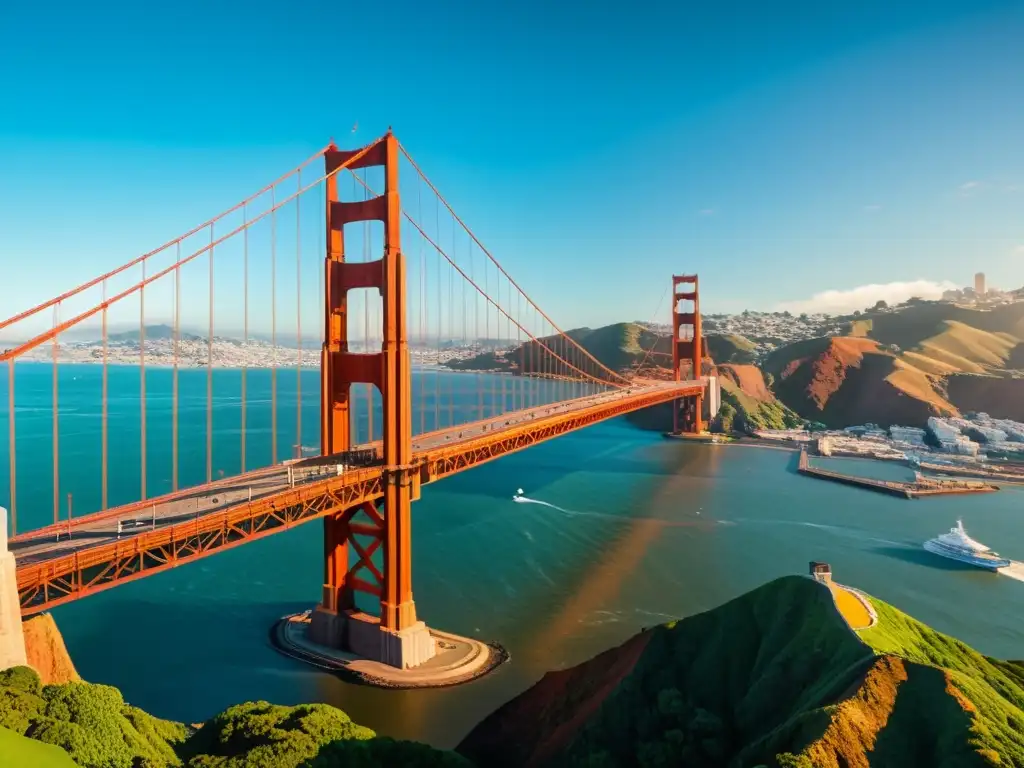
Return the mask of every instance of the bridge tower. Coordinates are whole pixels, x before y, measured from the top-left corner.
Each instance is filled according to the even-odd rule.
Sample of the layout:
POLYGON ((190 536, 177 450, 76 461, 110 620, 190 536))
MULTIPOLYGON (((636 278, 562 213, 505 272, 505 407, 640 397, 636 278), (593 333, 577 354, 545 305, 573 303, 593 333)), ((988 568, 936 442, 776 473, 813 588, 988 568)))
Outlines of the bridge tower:
POLYGON ((411 362, 406 333, 406 261, 400 245, 399 150, 397 139, 390 132, 365 150, 343 151, 332 145, 325 154, 326 179, 325 340, 322 350, 321 451, 324 456, 351 450, 350 407, 353 383, 369 384, 380 390, 383 406, 383 499, 336 511, 324 518, 324 579, 322 597, 311 618, 310 639, 322 645, 338 648, 402 669, 417 666, 435 655, 434 641, 424 623, 418 620, 412 594, 411 559, 411 502, 420 495, 420 475, 412 468, 411 362), (358 354, 347 347, 348 292, 355 289, 377 289, 382 297, 382 350, 358 354), (348 169, 383 166, 385 174, 384 194, 364 201, 342 202, 339 198, 337 170, 355 156, 348 169), (344 228, 347 223, 382 220, 384 227, 383 256, 371 262, 346 262, 344 228), (379 617, 357 610, 354 597, 358 591, 380 600, 379 617), (379 548, 381 567, 371 558, 379 548))
MULTIPOLYGON (((674 380, 681 381, 684 368, 692 370, 691 379, 700 379, 702 373, 703 341, 699 300, 698 275, 673 275, 672 329, 672 347, 674 380)), ((699 394, 675 402, 673 409, 673 432, 677 434, 681 432, 697 434, 703 431, 703 394, 699 394)))

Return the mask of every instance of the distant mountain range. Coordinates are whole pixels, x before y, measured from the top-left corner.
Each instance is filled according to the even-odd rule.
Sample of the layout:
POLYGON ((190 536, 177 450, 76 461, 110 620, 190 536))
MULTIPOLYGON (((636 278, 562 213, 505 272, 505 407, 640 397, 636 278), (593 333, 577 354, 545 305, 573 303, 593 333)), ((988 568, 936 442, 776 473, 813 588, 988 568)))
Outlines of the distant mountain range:
MULTIPOLYGON (((429 339, 425 342, 418 339, 409 339, 410 348, 447 349, 461 347, 471 343, 483 348, 507 347, 518 342, 514 340, 495 338, 493 339, 473 339, 468 342, 462 339, 429 339)), ((61 335, 62 342, 69 343, 89 344, 101 342, 102 338, 97 329, 88 329, 75 332, 70 331, 61 335)), ((145 325, 145 337, 147 341, 174 340, 174 330, 172 326, 164 324, 145 325)), ((108 333, 108 341, 114 343, 125 343, 138 342, 140 335, 138 327, 114 332, 108 333)), ((278 347, 293 349, 299 347, 295 335, 279 332, 274 340, 278 347)), ((215 339, 241 343, 245 335, 242 331, 215 332, 215 339)), ((206 341, 207 335, 182 329, 179 338, 184 341, 206 341)), ((320 348, 321 342, 319 336, 302 336, 302 345, 304 349, 320 348)), ((250 341, 271 344, 272 337, 269 333, 251 332, 247 335, 250 341)), ((14 346, 17 341, 4 342, 4 346, 14 346)))
MULTIPOLYGON (((723 397, 747 429, 790 426, 804 419, 835 427, 865 424, 923 426, 930 415, 958 415, 967 411, 986 412, 995 417, 1024 421, 1024 301, 983 309, 966 308, 949 302, 916 301, 894 309, 885 308, 837 319, 838 335, 802 339, 780 346, 756 365, 755 343, 737 334, 706 336, 706 373, 714 366, 721 378, 723 397)), ((645 376, 661 376, 670 365, 670 339, 637 323, 619 323, 595 329, 581 328, 567 334, 608 368, 626 373, 643 364, 645 376)), ((447 364, 460 370, 503 370, 522 374, 552 368, 533 341, 505 355, 488 352, 447 364)), ((665 416, 651 411, 633 417, 657 429, 664 428, 665 416)), ((565 358, 568 344, 557 336, 541 340, 565 358)))

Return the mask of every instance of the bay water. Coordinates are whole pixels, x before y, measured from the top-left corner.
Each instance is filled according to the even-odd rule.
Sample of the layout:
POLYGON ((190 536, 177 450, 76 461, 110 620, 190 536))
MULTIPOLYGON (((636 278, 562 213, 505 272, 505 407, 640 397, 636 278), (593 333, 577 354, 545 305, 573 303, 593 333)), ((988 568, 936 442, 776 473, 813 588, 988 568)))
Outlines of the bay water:
MULTIPOLYGON (((621 642, 644 627, 705 611, 781 575, 806 572, 810 560, 828 561, 837 580, 868 592, 993 656, 1024 659, 1024 582, 945 561, 922 550, 920 544, 962 520, 971 535, 1008 557, 1024 561, 1024 488, 1007 488, 993 494, 908 501, 797 475, 795 453, 743 445, 698 445, 669 440, 616 418, 426 486, 413 508, 414 594, 419 614, 430 626, 503 644, 512 660, 481 680, 450 688, 421 691, 382 690, 348 683, 280 655, 268 644, 269 629, 277 617, 311 607, 320 596, 322 527, 317 521, 57 608, 53 612, 72 657, 84 679, 119 686, 127 700, 159 716, 196 723, 238 701, 328 702, 382 734, 452 747, 484 716, 552 670, 569 667, 621 642), (512 502, 518 487, 536 504, 512 502)), ((60 499, 72 492, 76 511, 89 511, 98 505, 99 367, 81 365, 60 367, 60 499)), ((52 521, 50 372, 47 365, 16 368, 19 530, 52 521)), ((111 504, 134 500, 139 492, 139 380, 137 368, 110 368, 111 504)), ((414 429, 446 424, 441 399, 469 412, 480 407, 479 384, 492 393, 511 386, 509 377, 418 371, 413 380, 424 415, 414 415, 414 429)), ((150 495, 170 489, 169 372, 147 371, 147 484, 150 495)), ((206 371, 187 371, 180 374, 182 482, 200 482, 205 475, 206 371)), ((291 443, 318 444, 319 373, 302 372, 302 437, 297 435, 295 370, 278 375, 278 459, 291 455, 291 443)), ((240 468, 239 371, 215 371, 214 450, 216 468, 230 475, 240 468)), ((269 372, 248 372, 247 466, 270 461, 269 372)), ((556 400, 572 394, 562 382, 521 382, 536 400, 556 400)), ((877 466, 852 462, 835 468, 876 475, 877 466)), ((6 434, 10 413, 2 406, 0 434, 6 434)), ((8 498, 7 478, 0 478, 0 505, 8 498)), ((881 473, 888 476, 904 471, 889 465, 881 473)))

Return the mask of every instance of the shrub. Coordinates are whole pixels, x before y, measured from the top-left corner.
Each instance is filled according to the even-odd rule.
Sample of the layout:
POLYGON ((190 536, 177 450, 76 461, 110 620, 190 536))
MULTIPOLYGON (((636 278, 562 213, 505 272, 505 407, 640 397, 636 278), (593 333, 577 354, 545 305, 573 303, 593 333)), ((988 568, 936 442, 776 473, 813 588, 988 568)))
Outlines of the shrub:
POLYGON ((296 768, 317 755, 321 747, 333 741, 370 739, 376 734, 371 730, 355 724, 344 712, 328 705, 314 704, 291 707, 273 705, 263 701, 234 705, 211 719, 183 745, 182 752, 191 768, 207 768, 212 766, 257 768, 263 766, 278 768, 296 768))
POLYGON ((0 688, 13 688, 23 692, 37 695, 41 694, 42 686, 39 675, 33 668, 26 666, 17 666, 0 671, 0 688))

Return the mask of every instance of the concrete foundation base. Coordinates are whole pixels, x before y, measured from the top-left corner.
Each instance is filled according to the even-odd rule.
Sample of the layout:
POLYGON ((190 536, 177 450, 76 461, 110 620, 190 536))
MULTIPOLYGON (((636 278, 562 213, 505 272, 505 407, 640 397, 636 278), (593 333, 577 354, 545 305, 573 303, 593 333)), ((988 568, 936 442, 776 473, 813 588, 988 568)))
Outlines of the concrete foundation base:
POLYGON ((401 632, 382 631, 376 618, 356 611, 338 614, 319 609, 282 618, 273 628, 271 639, 277 649, 287 655, 323 669, 339 673, 355 681, 387 688, 419 688, 445 686, 463 683, 484 675, 508 659, 507 653, 499 647, 468 638, 428 629, 421 621, 401 632), (344 646, 338 647, 339 640, 344 640, 344 646))
POLYGON ((7 550, 7 509, 0 507, 0 669, 27 664, 26 652, 17 584, 15 555, 7 550))
POLYGON ((310 642, 333 649, 346 651, 364 659, 383 663, 401 670, 415 668, 433 658, 436 652, 435 642, 424 622, 420 621, 400 631, 381 629, 379 618, 359 611, 352 610, 339 613, 318 606, 311 614, 308 635, 310 642))

